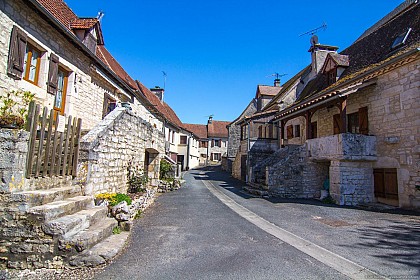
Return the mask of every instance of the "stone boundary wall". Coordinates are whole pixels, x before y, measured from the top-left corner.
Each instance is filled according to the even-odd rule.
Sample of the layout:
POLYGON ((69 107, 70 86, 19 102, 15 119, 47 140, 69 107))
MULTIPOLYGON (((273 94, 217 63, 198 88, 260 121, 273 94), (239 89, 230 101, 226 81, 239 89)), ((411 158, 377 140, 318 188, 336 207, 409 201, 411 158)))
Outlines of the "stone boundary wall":
POLYGON ((144 170, 145 166, 146 151, 150 154, 149 163, 148 174, 152 184, 159 178, 159 170, 160 158, 164 150, 164 137, 163 133, 130 110, 119 106, 108 115, 95 127, 81 139, 80 148, 80 160, 78 168, 78 183, 82 185, 83 191, 86 195, 93 195, 104 192, 120 192, 125 193, 127 190, 127 168, 130 163, 134 166, 138 166, 144 170))

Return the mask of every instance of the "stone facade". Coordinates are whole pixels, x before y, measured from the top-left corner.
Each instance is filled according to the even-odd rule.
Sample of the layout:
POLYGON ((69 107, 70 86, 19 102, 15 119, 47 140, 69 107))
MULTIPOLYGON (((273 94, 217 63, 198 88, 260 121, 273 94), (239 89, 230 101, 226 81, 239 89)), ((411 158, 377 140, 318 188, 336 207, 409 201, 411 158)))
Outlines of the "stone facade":
POLYGON ((164 155, 164 139, 163 132, 155 128, 133 112, 124 108, 117 108, 105 117, 103 121, 82 138, 81 143, 81 151, 79 167, 80 178, 77 179, 83 186, 85 194, 93 195, 103 192, 126 192, 127 188, 127 168, 129 164, 141 167, 148 175, 151 180, 151 184, 157 186, 157 181, 159 178, 159 165, 162 155, 164 155), (147 157, 149 162, 145 163, 147 157))

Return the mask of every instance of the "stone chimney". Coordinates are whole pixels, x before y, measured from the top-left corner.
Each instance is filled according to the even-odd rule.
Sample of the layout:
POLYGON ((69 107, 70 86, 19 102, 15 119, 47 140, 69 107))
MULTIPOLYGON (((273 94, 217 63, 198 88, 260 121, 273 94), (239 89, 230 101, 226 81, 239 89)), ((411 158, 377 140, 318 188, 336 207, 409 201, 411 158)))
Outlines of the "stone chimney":
POLYGON ((159 87, 160 86, 155 86, 155 88, 152 88, 150 89, 152 93, 154 93, 159 99, 163 104, 164 94, 164 89, 159 87))
POLYGON ((208 124, 212 124, 212 122, 213 116, 210 115, 208 120, 208 124))
POLYGON ((276 87, 280 87, 280 79, 278 78, 277 77, 274 81, 274 86, 276 87))
POLYGON ((318 41, 317 37, 313 36, 311 39, 311 46, 309 50, 307 51, 311 53, 312 62, 311 63, 312 69, 311 76, 313 77, 317 75, 319 73, 323 66, 328 53, 336 53, 338 47, 326 45, 319 44, 318 41))

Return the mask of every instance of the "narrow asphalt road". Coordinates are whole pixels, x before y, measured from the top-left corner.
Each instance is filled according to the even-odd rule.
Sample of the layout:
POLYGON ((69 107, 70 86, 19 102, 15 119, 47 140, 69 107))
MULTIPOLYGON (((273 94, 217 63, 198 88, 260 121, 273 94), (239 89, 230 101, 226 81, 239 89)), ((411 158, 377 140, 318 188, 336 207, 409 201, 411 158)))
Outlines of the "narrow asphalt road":
POLYGON ((135 221, 131 239, 126 251, 94 279, 350 279, 379 279, 383 277, 394 279, 420 279, 420 217, 412 213, 381 213, 321 204, 314 201, 286 200, 269 200, 252 197, 241 192, 242 183, 233 179, 218 168, 207 168, 200 170, 192 170, 185 175, 186 183, 180 190, 160 196, 141 218, 135 221), (360 274, 353 274, 352 270, 359 270, 360 274))

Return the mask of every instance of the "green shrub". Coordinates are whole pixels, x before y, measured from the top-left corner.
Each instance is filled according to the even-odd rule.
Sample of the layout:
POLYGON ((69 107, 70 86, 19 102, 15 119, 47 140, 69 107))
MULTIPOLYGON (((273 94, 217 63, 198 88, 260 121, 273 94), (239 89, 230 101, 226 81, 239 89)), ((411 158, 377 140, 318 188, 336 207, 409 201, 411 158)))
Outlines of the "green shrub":
POLYGON ((120 234, 122 230, 121 229, 119 226, 115 226, 112 231, 113 234, 120 234))
POLYGON ((160 162, 160 179, 166 179, 170 178, 169 176, 171 171, 173 171, 172 166, 169 162, 163 159, 160 162))
POLYGON ((127 173, 128 180, 127 178, 128 186, 128 192, 131 193, 145 192, 146 190, 146 186, 149 180, 148 176, 144 172, 142 168, 138 166, 133 166, 132 162, 130 161, 127 168, 128 174, 127 173))

